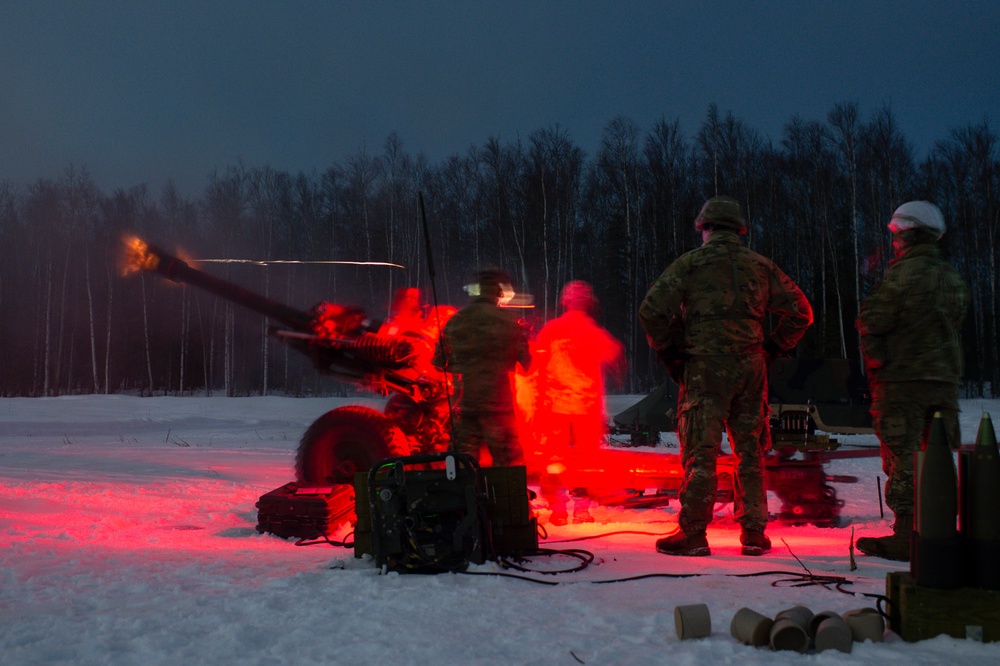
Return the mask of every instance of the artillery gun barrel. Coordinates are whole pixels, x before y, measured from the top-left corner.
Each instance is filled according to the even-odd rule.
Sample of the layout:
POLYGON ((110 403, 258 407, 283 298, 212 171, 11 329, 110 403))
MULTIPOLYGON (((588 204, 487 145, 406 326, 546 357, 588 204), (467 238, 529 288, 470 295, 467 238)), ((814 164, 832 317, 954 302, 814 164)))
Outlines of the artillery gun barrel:
POLYGON ((184 261, 152 245, 146 245, 146 253, 153 256, 142 264, 144 270, 152 270, 175 282, 187 284, 200 288, 275 320, 294 330, 305 332, 310 331, 312 318, 307 313, 274 300, 238 285, 193 268, 184 261))

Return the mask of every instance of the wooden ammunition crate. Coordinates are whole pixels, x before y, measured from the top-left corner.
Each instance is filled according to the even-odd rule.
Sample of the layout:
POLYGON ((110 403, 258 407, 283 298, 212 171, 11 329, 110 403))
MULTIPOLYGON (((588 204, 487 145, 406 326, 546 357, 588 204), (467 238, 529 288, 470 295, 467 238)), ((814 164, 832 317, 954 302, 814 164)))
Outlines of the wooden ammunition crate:
POLYGON ((889 604, 887 610, 890 616, 889 627, 907 641, 913 642, 945 634, 953 637, 988 642, 1000 641, 1000 591, 971 588, 944 590, 916 586, 908 572, 890 572, 887 576, 886 587, 889 604))

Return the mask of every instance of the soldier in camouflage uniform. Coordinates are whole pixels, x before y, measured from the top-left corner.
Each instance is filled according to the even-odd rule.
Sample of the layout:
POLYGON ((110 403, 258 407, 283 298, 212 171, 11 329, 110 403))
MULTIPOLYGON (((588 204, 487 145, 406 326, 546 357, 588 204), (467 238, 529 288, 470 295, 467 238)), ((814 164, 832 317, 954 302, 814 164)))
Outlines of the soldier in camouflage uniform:
POLYGON ((515 416, 512 377, 517 362, 526 369, 530 362, 528 332, 509 311, 500 307, 501 300, 514 295, 510 275, 492 268, 478 273, 475 282, 469 286, 470 302, 449 319, 443 330, 433 364, 454 374, 459 399, 454 434, 459 450, 478 458, 482 446, 487 446, 494 466, 524 465, 523 451, 518 440, 515 416))
POLYGON ((899 561, 909 561, 914 505, 914 483, 913 454, 927 439, 935 411, 942 413, 951 447, 959 447, 958 396, 963 363, 960 333, 968 302, 967 286, 941 254, 936 242, 945 233, 944 217, 938 208, 925 200, 906 203, 895 211, 888 226, 893 235, 894 258, 882 282, 864 301, 856 325, 861 335, 861 351, 872 395, 871 413, 881 449, 883 469, 887 475, 885 499, 895 518, 891 536, 859 538, 856 545, 862 553, 899 561))
POLYGON ((764 533, 768 518, 763 458, 767 419, 767 358, 792 350, 812 322, 812 308, 801 290, 772 261, 742 246, 739 235, 747 232, 739 203, 727 197, 715 197, 707 201, 695 221, 695 228, 701 231, 704 245, 677 258, 653 284, 640 307, 639 316, 650 344, 680 386, 677 429, 684 473, 680 494, 679 532, 657 541, 657 550, 663 554, 699 556, 711 554, 706 535, 717 493, 716 461, 725 427, 738 465, 734 486, 734 514, 741 527, 742 554, 759 555, 770 550, 770 542, 764 533), (765 335, 763 320, 771 312, 779 317, 771 335, 765 335))

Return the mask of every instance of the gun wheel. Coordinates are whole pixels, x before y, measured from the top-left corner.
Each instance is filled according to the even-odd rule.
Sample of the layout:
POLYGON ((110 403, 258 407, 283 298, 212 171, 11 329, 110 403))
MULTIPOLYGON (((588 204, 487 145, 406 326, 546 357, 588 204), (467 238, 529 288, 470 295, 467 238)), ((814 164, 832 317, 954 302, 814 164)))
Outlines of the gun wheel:
POLYGON ((319 483, 342 483, 353 484, 356 472, 366 472, 378 461, 388 457, 409 455, 409 445, 403 433, 383 414, 370 408, 359 406, 346 406, 329 411, 314 422, 303 435, 296 455, 296 476, 298 480, 319 483))

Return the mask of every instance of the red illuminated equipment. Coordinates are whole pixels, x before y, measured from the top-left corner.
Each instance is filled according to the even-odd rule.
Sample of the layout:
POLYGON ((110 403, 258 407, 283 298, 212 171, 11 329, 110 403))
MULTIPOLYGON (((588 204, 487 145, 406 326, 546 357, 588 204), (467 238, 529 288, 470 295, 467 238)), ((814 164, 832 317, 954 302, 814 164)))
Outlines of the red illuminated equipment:
POLYGON ((264 495, 255 503, 258 510, 258 523, 255 529, 261 533, 270 533, 283 538, 313 539, 334 533, 343 524, 356 522, 354 488, 346 484, 320 486, 301 482, 291 482, 264 495))
MULTIPOLYGON (((438 331, 455 308, 406 304, 419 294, 401 293, 397 309, 400 318, 376 329, 360 308, 325 301, 304 312, 193 268, 188 263, 136 238, 126 239, 124 272, 148 271, 203 289, 273 319, 279 324, 268 333, 309 357, 319 372, 388 396, 383 412, 357 405, 335 408, 320 416, 304 433, 296 455, 296 480, 312 486, 353 485, 356 473, 365 473, 382 460, 392 457, 440 453, 450 450, 448 379, 430 364, 428 350, 433 349, 438 331)), ((871 432, 866 406, 852 383, 845 361, 778 359, 771 368, 771 401, 774 448, 767 460, 767 484, 783 503, 778 517, 789 522, 837 523, 841 506, 831 482, 853 482, 854 478, 826 476, 823 465, 828 459, 858 454, 839 450, 836 441, 819 432, 871 432)), ((604 445, 581 460, 572 460, 560 480, 568 488, 588 488, 592 497, 629 506, 661 505, 676 495, 682 473, 678 455, 630 450, 604 445)), ((663 405, 640 404, 616 416, 610 444, 624 444, 622 434, 632 439, 627 444, 657 444, 660 432, 672 430, 669 415, 676 406, 676 394, 665 387, 651 395, 663 405)), ((524 423, 528 423, 536 402, 531 392, 537 390, 531 377, 518 376, 518 403, 524 423)), ((720 500, 729 500, 732 492, 732 461, 724 456, 719 459, 720 500)), ((536 483, 549 461, 531 460, 530 446, 528 450, 528 482, 536 483)), ((300 497, 277 494, 292 504, 300 504, 300 497)))
MULTIPOLYGON (((776 519, 791 524, 839 525, 842 506, 833 483, 856 483, 857 477, 826 474, 825 463, 835 459, 879 456, 877 447, 845 450, 830 434, 872 434, 865 380, 844 360, 776 359, 769 370, 770 434, 772 441, 765 462, 765 485, 781 502, 776 519)), ((663 506, 677 497, 684 470, 678 452, 623 450, 619 447, 647 447, 660 445, 660 434, 676 430, 677 386, 668 381, 644 399, 614 416, 610 438, 611 448, 606 447, 585 464, 567 470, 565 480, 568 487, 588 487, 601 497, 601 503, 633 507, 663 506)), ((732 502, 736 460, 730 454, 718 457, 718 502, 732 502)))
POLYGON ((295 459, 297 480, 318 484, 353 483, 355 473, 366 472, 377 462, 388 457, 447 450, 449 445, 447 381, 441 372, 430 366, 427 349, 434 346, 417 333, 433 336, 455 309, 441 308, 424 313, 425 331, 416 332, 412 325, 389 332, 375 327, 361 308, 331 302, 319 302, 306 313, 191 267, 187 262, 135 237, 125 239, 124 274, 140 271, 156 272, 171 280, 201 288, 279 322, 280 326, 268 330, 273 337, 306 355, 320 373, 390 397, 383 413, 369 407, 349 406, 331 410, 316 420, 305 432, 295 459))

